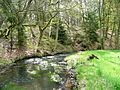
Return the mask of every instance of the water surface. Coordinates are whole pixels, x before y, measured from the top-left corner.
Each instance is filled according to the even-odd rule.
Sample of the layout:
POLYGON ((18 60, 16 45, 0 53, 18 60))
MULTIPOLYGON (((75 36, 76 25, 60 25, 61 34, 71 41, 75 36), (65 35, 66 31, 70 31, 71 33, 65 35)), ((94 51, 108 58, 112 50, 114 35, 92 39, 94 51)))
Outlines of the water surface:
POLYGON ((68 54, 59 54, 61 55, 49 56, 48 56, 40 58, 33 58, 25 60, 12 68, 6 73, 4 75, 0 75, 0 90, 62 90, 63 86, 62 87, 62 81, 64 85, 64 78, 60 76, 63 75, 64 72, 63 71, 66 66, 64 65, 60 65, 59 62, 62 62, 64 59, 68 54), (59 83, 60 81, 61 83, 59 83))

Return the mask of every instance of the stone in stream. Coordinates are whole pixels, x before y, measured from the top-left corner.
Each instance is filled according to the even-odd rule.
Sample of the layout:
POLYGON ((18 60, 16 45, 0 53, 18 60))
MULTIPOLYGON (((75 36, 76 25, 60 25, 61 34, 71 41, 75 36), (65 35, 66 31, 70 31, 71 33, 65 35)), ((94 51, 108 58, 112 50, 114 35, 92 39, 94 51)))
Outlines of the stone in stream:
POLYGON ((76 77, 76 73, 74 69, 70 69, 69 72, 71 78, 75 78, 76 77))
POLYGON ((59 66, 55 66, 54 68, 54 72, 57 73, 61 73, 63 70, 63 68, 58 65, 59 66))
POLYGON ((55 63, 50 63, 51 66, 56 67, 59 65, 55 63))
POLYGON ((76 76, 76 73, 74 69, 72 68, 68 69, 64 69, 64 73, 66 77, 73 78, 77 77, 76 76))
POLYGON ((49 65, 48 62, 49 61, 43 61, 39 63, 39 65, 42 71, 43 70, 47 70, 49 65))
POLYGON ((27 71, 28 73, 34 75, 37 73, 35 70, 29 71, 28 69, 27 71))
POLYGON ((69 78, 68 77, 65 83, 65 88, 68 90, 72 90, 74 85, 73 84, 71 79, 69 78))
POLYGON ((62 62, 58 62, 58 64, 62 66, 66 66, 67 64, 67 62, 63 61, 62 62))
POLYGON ((57 74, 53 74, 51 77, 51 79, 52 81, 60 83, 62 80, 62 78, 57 74))

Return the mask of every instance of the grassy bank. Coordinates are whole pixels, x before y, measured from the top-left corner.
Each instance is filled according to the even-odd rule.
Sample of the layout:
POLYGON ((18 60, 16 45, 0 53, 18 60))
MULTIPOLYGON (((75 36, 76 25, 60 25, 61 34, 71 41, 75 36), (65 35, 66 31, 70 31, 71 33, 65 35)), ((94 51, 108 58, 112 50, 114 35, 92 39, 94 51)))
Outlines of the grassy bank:
POLYGON ((120 51, 118 50, 97 50, 93 51, 90 51, 80 52, 76 54, 70 56, 65 59, 66 61, 67 59, 69 64, 71 67, 71 65, 75 67, 76 67, 77 77, 79 84, 79 89, 77 90, 82 90, 80 89, 85 88, 87 90, 120 90, 120 51), (87 60, 87 58, 92 54, 96 55, 99 59, 94 58, 94 59, 87 60))

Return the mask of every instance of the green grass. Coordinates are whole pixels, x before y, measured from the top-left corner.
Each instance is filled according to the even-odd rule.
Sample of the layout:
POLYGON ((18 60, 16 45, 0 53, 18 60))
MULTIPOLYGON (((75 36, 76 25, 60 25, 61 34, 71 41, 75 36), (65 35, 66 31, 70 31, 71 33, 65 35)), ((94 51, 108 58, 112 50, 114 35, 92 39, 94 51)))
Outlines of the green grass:
POLYGON ((74 65, 76 68, 77 76, 79 84, 79 90, 83 89, 81 88, 86 88, 86 90, 120 90, 120 50, 96 50, 92 51, 87 51, 80 53, 75 54, 70 56, 65 59, 66 60, 68 60, 68 62, 72 61, 73 63, 73 60, 78 63, 76 65, 72 64, 68 64, 70 65, 74 65), (92 54, 96 55, 99 59, 93 59, 88 61, 87 58, 87 57, 92 54), (83 84, 87 85, 84 87, 82 87, 82 83, 83 84), (73 59, 75 58, 77 57, 77 59, 73 59))

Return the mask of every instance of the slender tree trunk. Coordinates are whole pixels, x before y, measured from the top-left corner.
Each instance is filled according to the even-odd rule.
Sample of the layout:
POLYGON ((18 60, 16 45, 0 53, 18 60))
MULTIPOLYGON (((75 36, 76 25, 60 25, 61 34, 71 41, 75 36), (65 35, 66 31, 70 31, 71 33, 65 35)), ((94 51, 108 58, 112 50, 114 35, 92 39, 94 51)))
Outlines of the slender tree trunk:
POLYGON ((119 49, 119 41, 120 29, 120 14, 119 16, 120 12, 119 14, 120 10, 120 7, 119 9, 120 5, 120 1, 118 0, 116 0, 115 3, 116 11, 117 19, 118 25, 117 23, 117 28, 115 38, 116 36, 115 41, 115 49, 119 49))
MULTIPOLYGON (((16 28, 18 31, 18 53, 21 53, 22 54, 24 50, 25 53, 26 49, 26 40, 25 36, 24 29, 23 25, 22 25, 25 20, 26 17, 30 6, 32 2, 32 0, 29 0, 27 6, 26 5, 26 10, 23 15, 22 17, 18 14, 16 15, 18 23, 17 24, 16 28)), ((21 7, 18 8, 21 9, 21 7)))
POLYGON ((22 26, 17 26, 18 34, 18 49, 21 51, 25 51, 26 50, 26 46, 25 35, 24 30, 22 26))
POLYGON ((56 30, 56 36, 54 49, 53 51, 56 49, 57 45, 58 37, 59 27, 59 23, 57 23, 57 30, 56 28, 57 32, 56 30))
POLYGON ((13 44, 13 30, 11 30, 10 35, 10 40, 11 38, 10 44, 10 48, 12 54, 13 44))
POLYGON ((101 25, 102 25, 102 49, 104 49, 105 41, 105 2, 106 1, 102 0, 102 17, 103 21, 101 25))
POLYGON ((100 36, 102 36, 102 29, 101 16, 101 0, 99 0, 99 22, 100 32, 100 36))
POLYGON ((38 48, 40 46, 43 35, 43 31, 39 25, 39 33, 40 31, 38 43, 38 48))
POLYGON ((51 37, 52 30, 52 26, 50 25, 49 33, 49 37, 51 37))
POLYGON ((110 10, 111 8, 111 0, 109 0, 109 5, 107 13, 108 14, 107 19, 106 27, 105 38, 106 40, 109 28, 109 21, 110 17, 109 16, 111 12, 110 10))
POLYGON ((101 49, 105 49, 104 48, 103 38, 102 31, 103 33, 102 26, 101 13, 101 4, 102 2, 103 1, 99 0, 99 9, 98 7, 99 11, 99 23, 100 33, 101 41, 100 39, 101 49))
POLYGON ((110 43, 109 45, 112 49, 112 45, 113 35, 115 31, 115 18, 114 16, 114 20, 112 32, 110 38, 110 43))
MULTIPOLYGON (((60 20, 58 20, 57 27, 56 36, 54 49, 55 50, 57 46, 58 37, 59 29, 59 24, 60 20)), ((60 0, 58 0, 57 9, 59 10, 60 9, 60 0)), ((59 11, 58 12, 58 18, 61 18, 60 15, 59 11)))
POLYGON ((119 49, 119 41, 120 29, 120 21, 119 19, 118 28, 116 31, 116 38, 115 49, 119 49))

